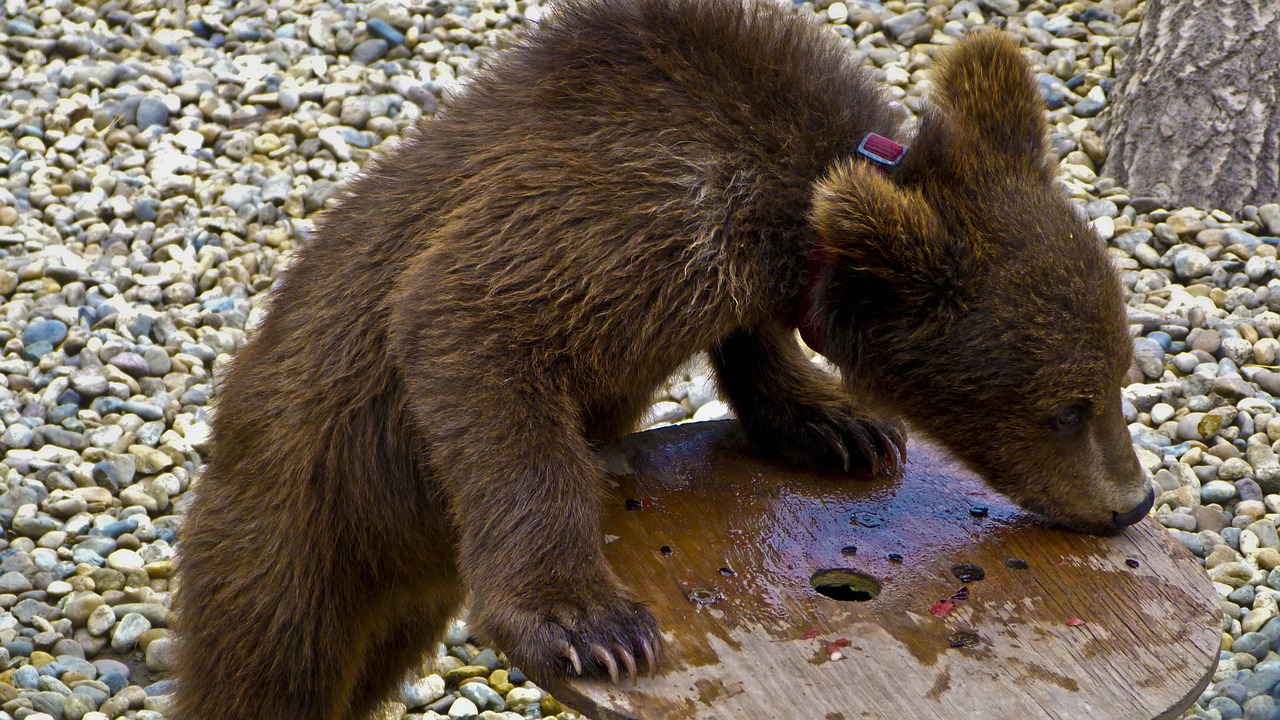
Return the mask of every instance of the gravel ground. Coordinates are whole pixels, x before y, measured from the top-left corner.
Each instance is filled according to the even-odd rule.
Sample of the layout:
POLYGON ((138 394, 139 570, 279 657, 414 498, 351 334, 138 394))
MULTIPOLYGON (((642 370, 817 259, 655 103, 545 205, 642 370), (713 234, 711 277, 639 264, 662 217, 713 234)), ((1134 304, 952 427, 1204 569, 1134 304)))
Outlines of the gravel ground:
MULTIPOLYGON (((0 668, 0 719, 162 718, 168 691, 170 576, 184 496, 208 449, 208 421, 221 370, 260 317, 260 303, 289 260, 289 251, 337 186, 421 115, 432 113, 512 30, 540 17, 541 7, 525 0, 480 0, 350 3, 298 0, 198 3, 5 0, 0 21, 0 441, 0 668)), ((1135 197, 1097 173, 1106 152, 1092 120, 1105 112, 1114 71, 1136 29, 1142 5, 1134 0, 1063 2, 1011 0, 801 4, 802 11, 819 13, 875 66, 906 114, 917 113, 935 52, 975 27, 999 25, 1024 38, 1050 113, 1064 187, 1110 247, 1128 290, 1137 357, 1124 397, 1135 445, 1162 488, 1154 513, 1204 564, 1223 597, 1223 655, 1216 678, 1189 717, 1276 720, 1280 666, 1280 541, 1274 524, 1280 508, 1280 341, 1280 284, 1277 263, 1280 205, 1248 208, 1237 218, 1215 209, 1169 208, 1161 198, 1135 197)), ((461 620, 439 650, 437 672, 408 683, 389 717, 575 718, 491 650, 470 645, 461 620)), ((695 362, 671 381, 649 413, 649 425, 727 416, 703 365, 695 362)))

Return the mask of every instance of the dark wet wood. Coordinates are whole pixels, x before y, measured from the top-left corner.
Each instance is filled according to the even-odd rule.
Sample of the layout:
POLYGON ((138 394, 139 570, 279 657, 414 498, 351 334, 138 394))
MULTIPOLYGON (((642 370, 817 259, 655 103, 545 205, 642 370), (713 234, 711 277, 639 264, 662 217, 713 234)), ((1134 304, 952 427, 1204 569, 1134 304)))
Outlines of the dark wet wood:
POLYGON ((1216 664, 1221 628, 1215 591, 1193 556, 1150 519, 1111 539, 1055 529, 1020 511, 940 452, 913 440, 906 477, 898 481, 803 473, 752 457, 733 422, 680 426, 629 436, 609 452, 616 487, 605 520, 608 560, 634 591, 653 608, 665 633, 661 674, 634 687, 595 682, 547 683, 559 700, 597 720, 780 718, 918 720, 1046 718, 1112 720, 1177 717, 1205 688, 1216 664), (849 568, 877 580, 883 589, 870 601, 838 601, 816 593, 809 582, 816 571, 849 568), (969 595, 942 618, 930 613, 933 603, 950 598, 964 587, 969 595), (965 563, 982 568, 985 579, 961 581, 953 567, 965 563), (626 510, 627 499, 640 500, 641 510, 626 510), (844 656, 832 661, 832 646, 844 656), (857 555, 841 554, 851 544, 857 555))

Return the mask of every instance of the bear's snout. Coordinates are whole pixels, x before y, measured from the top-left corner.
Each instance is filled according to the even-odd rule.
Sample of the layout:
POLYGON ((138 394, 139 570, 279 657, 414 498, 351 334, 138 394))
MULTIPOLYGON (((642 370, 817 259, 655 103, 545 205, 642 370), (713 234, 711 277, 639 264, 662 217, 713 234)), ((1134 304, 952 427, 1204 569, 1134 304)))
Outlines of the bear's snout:
POLYGON ((1117 529, 1122 529, 1137 523, 1145 517, 1153 506, 1155 497, 1153 488, 1148 484, 1146 498, 1137 505, 1127 511, 1121 512, 1117 512, 1113 511, 1113 523, 1117 529))

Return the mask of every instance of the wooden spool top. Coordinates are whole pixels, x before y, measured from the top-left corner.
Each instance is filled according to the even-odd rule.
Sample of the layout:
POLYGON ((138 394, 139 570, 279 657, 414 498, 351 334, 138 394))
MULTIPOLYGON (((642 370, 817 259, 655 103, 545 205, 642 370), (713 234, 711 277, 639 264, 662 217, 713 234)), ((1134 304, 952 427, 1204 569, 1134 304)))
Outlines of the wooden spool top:
POLYGON ((596 720, 641 719, 753 720, 772 718, 920 720, 1061 718, 1103 720, 1173 718, 1190 706, 1210 681, 1219 654, 1221 616, 1214 588, 1191 554, 1149 518, 1111 539, 1059 530, 1017 509, 938 449, 913 441, 905 477, 897 481, 802 472, 752 457, 733 421, 671 427, 629 436, 606 451, 617 486, 606 505, 607 558, 622 580, 655 611, 665 638, 659 676, 632 685, 582 680, 544 684, 562 701, 596 720), (833 600, 812 588, 815 572, 850 569, 879 584, 878 592, 865 580, 835 577, 836 593, 872 600, 833 600))

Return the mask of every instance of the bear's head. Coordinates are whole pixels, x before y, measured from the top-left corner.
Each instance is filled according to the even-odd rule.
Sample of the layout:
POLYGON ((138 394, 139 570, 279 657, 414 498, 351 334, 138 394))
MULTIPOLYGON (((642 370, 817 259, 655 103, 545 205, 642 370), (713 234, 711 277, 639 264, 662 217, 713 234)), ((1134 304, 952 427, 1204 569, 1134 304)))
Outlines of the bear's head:
POLYGON ((1151 486, 1133 451, 1121 408, 1121 381, 1131 363, 1132 347, 1120 284, 1103 245, 1055 184, 1055 166, 1048 161, 1044 107, 1028 66, 1013 41, 999 32, 971 36, 950 51, 933 73, 931 104, 901 165, 887 177, 871 164, 852 159, 837 166, 816 186, 812 215, 830 265, 812 291, 813 317, 826 341, 823 350, 841 369, 854 394, 874 412, 897 415, 944 444, 998 490, 1026 508, 1071 528, 1111 533, 1141 519, 1152 506, 1151 486))

